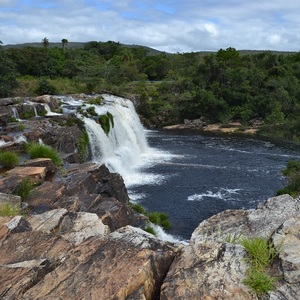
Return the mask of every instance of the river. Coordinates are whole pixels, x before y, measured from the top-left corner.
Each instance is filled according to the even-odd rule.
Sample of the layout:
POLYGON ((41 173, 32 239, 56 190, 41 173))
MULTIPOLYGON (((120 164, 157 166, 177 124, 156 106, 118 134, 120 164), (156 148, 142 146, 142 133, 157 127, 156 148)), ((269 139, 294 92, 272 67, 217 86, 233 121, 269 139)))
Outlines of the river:
POLYGON ((275 195, 276 191, 284 186, 284 179, 281 174, 281 170, 285 167, 288 160, 295 159, 300 160, 300 153, 299 149, 251 138, 229 136, 205 135, 193 132, 179 131, 147 131, 146 135, 149 146, 160 154, 153 162, 142 169, 143 174, 152 175, 151 180, 129 187, 129 193, 132 199, 140 204, 149 211, 159 211, 167 213, 173 226, 168 232, 173 236, 180 239, 188 240, 194 230, 202 220, 227 209, 250 209, 255 208, 257 204, 275 195))

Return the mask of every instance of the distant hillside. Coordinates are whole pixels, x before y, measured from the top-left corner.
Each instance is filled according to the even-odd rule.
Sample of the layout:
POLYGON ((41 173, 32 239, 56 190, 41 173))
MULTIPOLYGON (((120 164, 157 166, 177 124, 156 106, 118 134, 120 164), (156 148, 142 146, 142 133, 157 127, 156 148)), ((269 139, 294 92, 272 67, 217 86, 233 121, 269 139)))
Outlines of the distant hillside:
MULTIPOLYGON (((36 43, 11 44, 5 45, 3 45, 3 49, 14 48, 32 47, 36 47, 40 48, 44 47, 42 43, 34 42, 36 43)), ((135 45, 121 44, 122 46, 131 48, 134 47, 141 47, 149 51, 150 54, 157 54, 166 53, 158 50, 150 47, 138 45, 135 45)), ((67 48, 72 49, 76 49, 83 48, 84 46, 87 42, 69 42, 67 48)), ((62 43, 58 42, 50 42, 48 47, 51 48, 56 48, 54 47, 62 48, 62 43)))
MULTIPOLYGON (((274 54, 280 54, 287 55, 297 53, 296 51, 286 51, 264 50, 237 50, 239 51, 241 55, 256 54, 262 53, 265 52, 270 52, 274 54)), ((30 46, 31 47, 36 47, 40 48, 44 47, 42 43, 35 42, 33 43, 11 44, 1 46, 5 49, 12 48, 21 48, 30 46)), ((121 44, 122 46, 131 48, 134 47, 141 47, 147 50, 149 54, 157 55, 160 54, 164 53, 169 55, 172 53, 169 53, 162 51, 149 47, 141 45, 137 45, 133 44, 132 45, 126 44, 121 44)), ((83 48, 86 43, 89 43, 87 42, 69 42, 67 48, 72 49, 76 49, 83 48)), ((216 51, 195 51, 192 53, 197 53, 202 56, 212 54, 218 52, 216 51)), ((50 42, 48 47, 50 48, 59 47, 57 48, 62 48, 62 43, 60 42, 50 42)))

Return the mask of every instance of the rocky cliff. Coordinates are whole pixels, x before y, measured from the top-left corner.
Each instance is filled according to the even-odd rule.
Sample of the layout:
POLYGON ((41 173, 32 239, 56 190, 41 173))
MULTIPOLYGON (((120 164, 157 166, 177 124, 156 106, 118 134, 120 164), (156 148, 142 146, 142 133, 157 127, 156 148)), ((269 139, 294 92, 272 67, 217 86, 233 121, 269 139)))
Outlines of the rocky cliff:
MULTIPOLYGON (((24 133, 29 141, 41 139, 46 143, 61 151, 64 162, 64 168, 57 168, 50 159, 29 159, 25 154, 19 167, 3 170, 0 180, 0 205, 7 203, 20 207, 26 214, 0 217, 0 299, 126 299, 130 300, 145 299, 184 299, 300 299, 300 200, 294 199, 287 195, 272 198, 261 204, 254 210, 233 210, 225 211, 202 222, 195 230, 188 245, 175 244, 160 240, 143 230, 147 222, 147 218, 132 211, 129 206, 129 200, 124 183, 120 175, 111 172, 103 165, 79 162, 76 140, 81 136, 81 127, 77 124, 66 125, 68 117, 50 116, 27 119, 24 123, 25 127, 24 133), (249 267, 248 254, 239 241, 243 238, 264 237, 276 250, 277 255, 268 268, 268 272, 276 279, 274 289, 264 294, 257 295, 244 283, 249 267), (22 180, 29 176, 36 184, 26 201, 20 199, 14 192, 22 180)), ((6 99, 0 111, 2 123, 2 139, 4 148, 23 153, 23 142, 13 138, 18 130, 20 124, 7 122, 14 107, 18 105, 18 112, 22 111, 20 100, 6 99)), ((46 97, 31 101, 37 105, 44 100, 54 108, 56 101, 46 97)))

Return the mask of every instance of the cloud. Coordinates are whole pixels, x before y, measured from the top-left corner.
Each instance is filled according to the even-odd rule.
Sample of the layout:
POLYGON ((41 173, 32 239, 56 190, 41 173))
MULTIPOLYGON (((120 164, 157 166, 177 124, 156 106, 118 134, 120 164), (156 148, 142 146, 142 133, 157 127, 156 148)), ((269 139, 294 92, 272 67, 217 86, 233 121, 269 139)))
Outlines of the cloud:
POLYGON ((70 41, 106 41, 111 40, 129 44, 138 44, 152 47, 169 52, 185 52, 205 50, 217 50, 221 48, 234 47, 238 49, 254 49, 299 51, 300 19, 299 21, 300 5, 297 1, 265 0, 229 0, 225 1, 217 0, 188 0, 184 1, 148 0, 141 1, 133 0, 114 1, 108 0, 97 1, 93 0, 80 1, 76 0, 55 0, 49 1, 39 0, 0 0, 0 38, 4 44, 30 42, 39 42, 45 37, 54 42, 66 38, 70 41))

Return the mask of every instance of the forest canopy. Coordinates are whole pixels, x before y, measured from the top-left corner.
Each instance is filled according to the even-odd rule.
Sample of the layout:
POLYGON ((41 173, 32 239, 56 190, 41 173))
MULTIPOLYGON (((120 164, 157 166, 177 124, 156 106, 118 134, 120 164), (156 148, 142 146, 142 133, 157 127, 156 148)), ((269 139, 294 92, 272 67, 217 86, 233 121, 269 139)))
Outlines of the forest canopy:
POLYGON ((129 93, 137 95, 140 100, 139 113, 148 118, 167 114, 172 122, 200 118, 207 122, 218 122, 225 123, 235 119, 248 124, 252 119, 262 119, 272 130, 276 128, 282 138, 298 141, 300 128, 300 53, 280 53, 268 51, 244 52, 233 48, 221 49, 214 53, 205 53, 199 52, 170 54, 139 46, 129 46, 114 42, 101 42, 93 41, 86 43, 81 47, 72 48, 65 39, 61 46, 50 47, 51 43, 38 47, 30 46, 5 48, 0 46, 0 97, 17 96, 32 96, 44 93, 96 93, 106 90, 123 94, 129 93))

